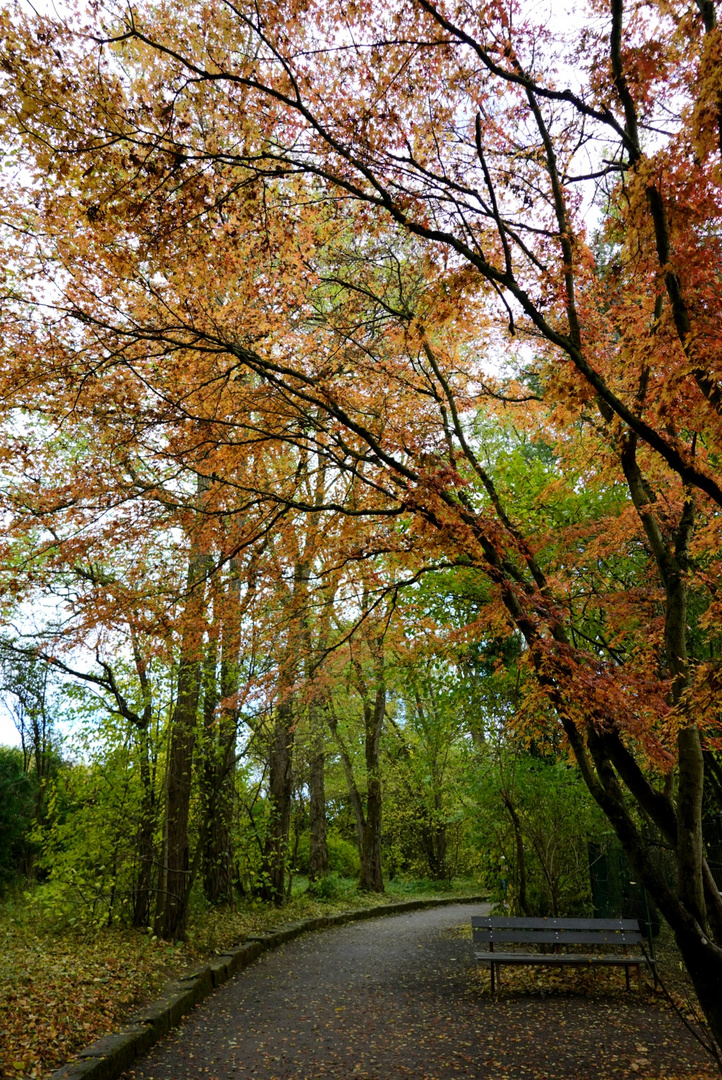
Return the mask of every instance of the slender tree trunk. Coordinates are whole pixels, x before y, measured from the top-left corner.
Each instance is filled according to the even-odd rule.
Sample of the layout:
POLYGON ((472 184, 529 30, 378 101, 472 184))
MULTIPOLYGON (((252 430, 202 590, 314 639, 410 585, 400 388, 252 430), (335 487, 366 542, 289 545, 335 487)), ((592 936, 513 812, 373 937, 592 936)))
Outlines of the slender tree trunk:
POLYGON ((131 625, 130 630, 135 666, 142 693, 143 705, 142 715, 133 717, 137 734, 140 764, 139 769, 141 785, 141 804, 137 838, 138 873, 134 890, 132 925, 138 928, 147 928, 151 920, 151 900, 155 862, 155 849, 154 840, 156 820, 155 768, 151 753, 150 733, 153 710, 152 687, 148 674, 146 660, 142 653, 134 627, 131 625))
MULTIPOLYGON (((324 708, 322 698, 315 685, 314 652, 309 612, 304 620, 306 660, 306 676, 310 694, 308 717, 310 733, 309 789, 310 813, 309 881, 317 880, 325 876, 329 869, 326 816, 325 775, 325 747, 323 714, 324 708)), ((326 599, 326 612, 322 618, 317 640, 317 653, 323 654, 327 641, 328 627, 332 603, 326 599)))
POLYGON ((434 776, 432 783, 435 791, 433 812, 430 812, 422 792, 420 796, 422 819, 421 827, 422 847, 425 853, 430 876, 435 881, 449 880, 449 873, 447 856, 448 844, 447 826, 442 816, 442 802, 439 786, 440 781, 434 776))
POLYGON ((310 847, 308 876, 311 881, 321 878, 328 873, 329 866, 326 825, 325 784, 325 758, 323 734, 318 707, 312 706, 310 710, 310 719, 312 730, 312 737, 309 779, 310 811, 310 847))
POLYGON ((168 762, 162 879, 156 915, 156 933, 163 938, 175 940, 185 935, 190 866, 188 822, 191 793, 192 765, 200 681, 200 661, 187 655, 179 666, 177 702, 172 716, 168 762))
POLYGON ((282 905, 285 900, 285 883, 288 855, 293 789, 293 746, 295 738, 295 706, 292 688, 296 678, 298 647, 296 620, 291 615, 288 639, 279 672, 278 701, 275 709, 269 760, 269 779, 268 792, 269 814, 263 857, 264 882, 262 895, 277 905, 282 905))
POLYGON ((293 787, 292 754, 294 738, 294 713, 292 700, 289 696, 278 704, 275 714, 269 765, 269 819, 263 859, 265 880, 263 892, 264 896, 278 905, 283 904, 285 897, 285 883, 290 827, 293 787))
POLYGON ((327 715, 330 729, 339 750, 346 780, 349 797, 354 814, 354 819, 356 827, 357 844, 360 857, 363 847, 363 841, 365 829, 365 818, 362 799, 355 780, 351 759, 347 748, 338 728, 338 722, 333 710, 329 708, 327 715))
MULTIPOLYGON (((154 930, 160 937, 171 940, 181 939, 185 935, 190 884, 189 821, 193 758, 200 691, 203 626, 204 589, 202 584, 206 561, 195 535, 192 545, 187 578, 187 602, 185 607, 178 674, 176 703, 171 717, 166 785, 163 856, 154 930)), ((209 481, 199 475, 198 482, 199 496, 209 489, 209 481)))
POLYGON ((450 876, 448 857, 448 830, 445 822, 443 823, 437 823, 434 827, 434 831, 436 842, 436 880, 448 880, 450 876))
POLYGON ((221 661, 221 700, 219 724, 219 757, 221 768, 215 839, 218 861, 218 873, 215 889, 215 899, 231 901, 233 897, 233 865, 232 824, 234 817, 236 785, 236 749, 239 709, 238 703, 241 636, 240 581, 238 564, 235 559, 231 561, 223 625, 221 661))
POLYGON ((233 857, 231 832, 234 812, 238 679, 240 648, 240 580, 236 560, 231 560, 229 580, 223 594, 216 595, 215 638, 209 645, 207 670, 204 679, 204 721, 206 756, 203 772, 205 827, 203 851, 203 880, 204 894, 209 903, 218 904, 233 901, 233 857), (219 635, 220 639, 220 689, 217 676, 219 635))
POLYGON ((145 929, 149 924, 151 916, 150 900, 151 896, 154 860, 155 799, 151 766, 149 740, 147 727, 139 730, 139 739, 141 794, 140 818, 137 837, 138 873, 134 890, 132 923, 134 927, 145 929))
POLYGON ((511 797, 502 791, 501 796, 509 814, 511 820, 515 838, 518 878, 518 899, 519 907, 523 915, 529 916, 530 914, 527 897, 527 877, 525 853, 522 830, 517 811, 513 804, 511 797))
MULTIPOLYGON (((700 1004, 718 1046, 722 1048, 722 957, 712 954, 709 940, 703 941, 703 937, 694 929, 691 933, 685 929, 675 928, 675 938, 688 972, 691 978, 700 1004)), ((722 1061, 718 1062, 722 1072, 722 1061)))
POLYGON ((298 677, 301 664, 301 651, 308 648, 308 585, 310 577, 310 564, 308 558, 298 556, 295 563, 293 592, 289 599, 288 616, 288 635, 279 668, 278 701, 275 713, 269 764, 269 821, 264 853, 264 895, 278 905, 283 904, 285 897, 285 879, 288 860, 290 827, 293 792, 293 749, 297 718, 293 687, 298 677))
POLYGON ((377 686, 373 706, 366 704, 364 709, 365 731, 365 754, 367 785, 366 811, 361 852, 361 871, 360 886, 364 891, 377 892, 384 892, 381 858, 382 797, 380 773, 380 741, 386 705, 386 689, 381 660, 377 665, 377 686))
POLYGON ((219 783, 218 708, 220 699, 217 674, 220 624, 219 599, 216 593, 214 597, 213 624, 210 631, 203 664, 202 686, 203 690, 203 754, 200 771, 200 782, 203 822, 203 839, 201 863, 204 896, 211 903, 218 902, 218 855, 216 839, 218 788, 219 783))
POLYGON ((352 660, 356 675, 356 685, 363 703, 364 715, 364 745, 366 776, 366 800, 365 807, 354 776, 351 759, 338 727, 338 722, 330 708, 328 714, 329 726, 340 750, 350 799, 355 817, 361 868, 359 887, 368 892, 384 892, 381 858, 382 796, 380 773, 380 743, 386 705, 386 689, 383 665, 382 643, 377 641, 374 658, 376 691, 373 702, 370 697, 361 665, 356 659, 352 660))

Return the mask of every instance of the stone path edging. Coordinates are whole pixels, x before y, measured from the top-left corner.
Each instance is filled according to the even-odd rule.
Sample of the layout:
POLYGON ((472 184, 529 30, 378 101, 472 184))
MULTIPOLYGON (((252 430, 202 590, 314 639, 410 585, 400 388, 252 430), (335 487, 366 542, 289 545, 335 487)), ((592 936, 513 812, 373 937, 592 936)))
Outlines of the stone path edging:
POLYGON ((184 977, 169 984, 161 997, 140 1010, 123 1030, 104 1036, 80 1052, 77 1059, 65 1065, 51 1075, 50 1080, 114 1080, 181 1021, 192 1008, 235 974, 253 963, 264 951, 274 948, 307 932, 380 916, 467 902, 485 902, 486 894, 479 895, 421 899, 387 904, 302 920, 282 925, 267 933, 246 938, 240 945, 194 968, 184 977))

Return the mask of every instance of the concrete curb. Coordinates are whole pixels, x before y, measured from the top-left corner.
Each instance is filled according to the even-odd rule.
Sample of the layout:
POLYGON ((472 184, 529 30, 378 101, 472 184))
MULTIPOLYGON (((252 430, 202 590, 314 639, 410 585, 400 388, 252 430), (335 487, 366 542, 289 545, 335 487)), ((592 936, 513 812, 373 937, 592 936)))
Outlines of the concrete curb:
POLYGON ((50 1080, 115 1080, 181 1021, 192 1008, 234 975, 253 963, 264 951, 275 948, 307 932, 387 915, 466 902, 472 903, 485 902, 486 894, 448 898, 433 898, 398 902, 307 919, 282 925, 267 933, 247 938, 239 945, 198 966, 167 987, 162 997, 144 1007, 121 1031, 104 1036, 80 1052, 77 1059, 68 1063, 51 1075, 50 1080))

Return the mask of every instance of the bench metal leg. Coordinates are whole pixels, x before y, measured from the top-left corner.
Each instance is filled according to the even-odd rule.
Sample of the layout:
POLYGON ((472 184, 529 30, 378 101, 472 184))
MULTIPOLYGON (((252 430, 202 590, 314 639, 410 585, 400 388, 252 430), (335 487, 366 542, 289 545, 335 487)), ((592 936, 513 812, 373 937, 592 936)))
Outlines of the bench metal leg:
POLYGON ((630 989, 630 985, 629 966, 627 963, 625 966, 626 988, 628 992, 630 989))
POLYGON ((495 966, 493 962, 490 964, 491 978, 491 991, 493 995, 495 992, 495 966))

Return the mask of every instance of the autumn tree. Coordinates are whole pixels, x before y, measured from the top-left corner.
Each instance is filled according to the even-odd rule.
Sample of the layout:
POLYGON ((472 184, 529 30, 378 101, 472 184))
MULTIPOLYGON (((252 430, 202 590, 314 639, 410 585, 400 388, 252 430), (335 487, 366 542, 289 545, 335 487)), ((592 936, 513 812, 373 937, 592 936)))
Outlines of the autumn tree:
MULTIPOLYGON (((213 442, 208 472, 231 488, 239 450, 252 432, 322 454, 342 483, 352 477, 364 494, 341 512, 400 525, 365 539, 369 552, 391 546, 409 580, 431 566, 463 564, 489 580, 498 631, 519 633, 541 696, 552 707, 586 783, 672 927, 717 1040, 722 1037, 722 899, 705 858, 702 833, 704 759, 718 735, 716 635, 720 485, 715 469, 719 430, 719 32, 712 3, 624 9, 620 0, 590 4, 584 20, 564 33, 537 23, 525 7, 488 3, 470 12, 461 4, 411 0, 393 8, 323 3, 302 8, 107 8, 82 20, 79 35, 61 24, 6 15, 3 59, 8 137, 35 179, 31 200, 8 181, 4 201, 23 231, 6 237, 7 262, 19 268, 6 304, 7 401, 25 408, 31 383, 69 395, 70 374, 118 437, 129 428, 109 414, 130 398, 142 431, 149 399, 160 422, 177 425, 167 456, 190 468, 213 442), (562 470, 577 471, 576 490, 601 482, 625 494, 586 531, 568 519, 554 532, 515 502, 519 484, 485 453, 469 424, 479 406, 545 434, 558 468, 548 472, 550 499, 562 470), (639 591, 614 588, 614 574, 593 576, 596 553, 619 565, 630 550, 644 566, 639 591), (676 855, 676 881, 664 875, 638 822, 642 814, 676 855), (594 620, 578 595, 579 565, 593 585, 594 620), (488 374, 509 357, 515 378, 488 374)), ((304 508, 289 474, 281 484, 253 483, 257 520, 271 521, 274 507, 304 508)), ((323 508, 340 507, 335 490, 323 508)))

